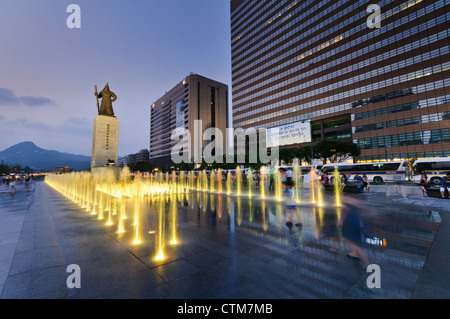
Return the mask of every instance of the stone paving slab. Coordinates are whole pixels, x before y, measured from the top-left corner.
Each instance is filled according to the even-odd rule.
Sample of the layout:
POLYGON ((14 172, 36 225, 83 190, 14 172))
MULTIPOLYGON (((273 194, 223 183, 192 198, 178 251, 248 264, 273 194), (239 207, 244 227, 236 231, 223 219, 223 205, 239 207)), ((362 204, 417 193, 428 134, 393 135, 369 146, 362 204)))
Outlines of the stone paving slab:
POLYGON ((420 276, 415 287, 412 297, 420 299, 430 298, 449 299, 450 297, 450 277, 449 273, 450 265, 450 225, 449 214, 446 214, 443 219, 440 225, 431 249, 427 257, 427 261, 421 271, 420 276))
POLYGON ((36 184, 32 183, 25 185, 18 185, 14 188, 0 182, 0 253, 0 297, 7 279, 22 229, 24 220, 31 200, 31 195, 36 184))

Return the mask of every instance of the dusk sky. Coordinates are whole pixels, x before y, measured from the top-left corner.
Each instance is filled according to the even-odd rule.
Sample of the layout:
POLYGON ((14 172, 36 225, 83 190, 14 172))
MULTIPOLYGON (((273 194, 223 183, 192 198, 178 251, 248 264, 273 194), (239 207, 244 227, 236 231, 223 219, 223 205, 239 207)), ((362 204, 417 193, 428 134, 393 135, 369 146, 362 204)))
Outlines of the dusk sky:
POLYGON ((94 84, 100 92, 107 82, 119 98, 113 104, 115 115, 120 120, 119 137, 119 156, 123 156, 149 147, 149 108, 153 102, 178 83, 191 72, 225 83, 231 87, 230 17, 229 0, 73 0, 69 1, 57 0, 34 1, 26 0, 1 0, 0 9, 0 151, 20 142, 31 141, 42 148, 83 155, 91 156, 93 121, 97 114, 94 84), (65 23, 70 14, 65 11, 71 3, 81 6, 81 29, 69 29, 65 23))

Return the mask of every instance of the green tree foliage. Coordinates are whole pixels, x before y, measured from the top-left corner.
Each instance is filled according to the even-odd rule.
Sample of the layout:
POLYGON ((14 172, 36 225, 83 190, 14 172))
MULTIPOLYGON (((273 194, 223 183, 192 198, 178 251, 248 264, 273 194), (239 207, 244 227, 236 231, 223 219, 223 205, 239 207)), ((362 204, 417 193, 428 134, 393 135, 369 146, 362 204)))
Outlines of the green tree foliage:
POLYGON ((8 164, 7 164, 2 161, 0 164, 0 174, 9 174, 10 170, 11 170, 8 164))
POLYGON ((342 162, 351 157, 356 157, 360 155, 361 151, 359 147, 355 143, 336 140, 324 140, 314 145, 314 153, 316 158, 321 158, 325 163, 328 159, 332 162, 342 162))
POLYGON ((28 166, 23 167, 21 164, 17 163, 13 165, 12 165, 5 163, 2 161, 0 164, 0 174, 20 173, 23 172, 27 174, 34 173, 34 170, 32 169, 28 166))
POLYGON ((154 165, 149 162, 141 162, 137 163, 129 164, 128 166, 130 170, 130 171, 135 172, 139 171, 140 172, 152 172, 155 167, 154 165))

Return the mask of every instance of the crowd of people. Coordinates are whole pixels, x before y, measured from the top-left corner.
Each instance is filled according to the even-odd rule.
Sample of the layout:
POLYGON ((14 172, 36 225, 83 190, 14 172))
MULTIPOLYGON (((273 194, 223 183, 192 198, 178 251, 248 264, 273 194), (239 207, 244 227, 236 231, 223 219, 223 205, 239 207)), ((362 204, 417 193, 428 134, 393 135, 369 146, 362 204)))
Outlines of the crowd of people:
MULTIPOLYGON (((366 192, 370 193, 370 182, 367 176, 364 173, 361 177, 357 172, 353 180, 354 185, 357 187, 358 191, 362 193, 368 191, 366 192)), ((340 177, 340 191, 342 192, 347 185, 349 185, 349 181, 347 176, 345 175, 347 174, 341 174, 340 177)), ((324 173, 321 175, 320 182, 323 186, 324 185, 330 184, 330 180, 327 174, 325 173, 324 173)))
MULTIPOLYGON (((445 176, 441 178, 440 193, 442 198, 444 199, 446 194, 445 193, 446 189, 448 193, 448 198, 450 198, 450 172, 447 172, 445 176)), ((422 192, 422 193, 423 198, 428 193, 431 186, 431 182, 425 172, 421 173, 421 177, 419 182, 419 186, 422 192)))
POLYGON ((9 185, 12 187, 14 187, 16 183, 20 183, 24 182, 27 183, 30 181, 31 177, 30 175, 26 174, 22 175, 18 174, 1 174, 1 184, 5 185, 9 185))

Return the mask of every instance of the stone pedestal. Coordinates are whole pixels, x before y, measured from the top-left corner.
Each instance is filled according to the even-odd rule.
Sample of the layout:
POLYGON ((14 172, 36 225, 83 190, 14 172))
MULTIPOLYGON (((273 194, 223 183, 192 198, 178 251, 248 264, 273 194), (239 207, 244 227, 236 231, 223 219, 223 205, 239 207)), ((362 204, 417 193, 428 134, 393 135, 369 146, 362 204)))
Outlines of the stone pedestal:
POLYGON ((91 169, 110 166, 118 167, 118 143, 119 121, 116 117, 112 116, 98 115, 94 120, 93 139, 91 165, 91 169), (114 161, 114 165, 108 165, 108 161, 114 161))

